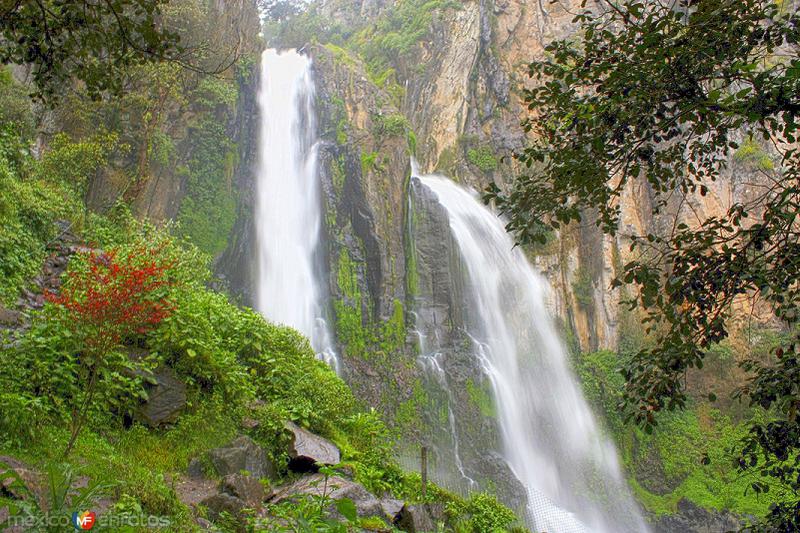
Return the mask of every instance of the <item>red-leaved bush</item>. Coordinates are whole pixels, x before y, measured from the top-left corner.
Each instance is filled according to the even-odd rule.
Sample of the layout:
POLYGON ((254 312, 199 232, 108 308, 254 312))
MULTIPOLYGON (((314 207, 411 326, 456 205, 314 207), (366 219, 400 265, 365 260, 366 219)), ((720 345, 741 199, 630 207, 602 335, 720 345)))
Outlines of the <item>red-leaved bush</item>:
POLYGON ((164 299, 164 290, 170 283, 168 274, 174 263, 161 257, 161 249, 150 249, 145 246, 138 246, 121 255, 117 250, 86 252, 86 268, 70 271, 60 293, 46 295, 47 300, 66 309, 71 323, 82 335, 88 352, 107 350, 119 345, 125 336, 145 332, 165 319, 173 309, 171 303, 164 299))
POLYGON ((45 295, 48 301, 66 311, 64 315, 65 326, 75 334, 82 344, 80 362, 87 380, 83 400, 72 412, 72 434, 65 453, 69 453, 85 423, 87 411, 92 402, 98 379, 108 365, 108 355, 119 348, 126 338, 145 333, 165 319, 175 308, 168 298, 168 290, 172 283, 170 274, 175 260, 166 258, 162 247, 150 247, 140 245, 126 251, 113 249, 102 252, 95 251, 85 252, 76 258, 79 266, 70 270, 59 294, 51 293, 45 295))

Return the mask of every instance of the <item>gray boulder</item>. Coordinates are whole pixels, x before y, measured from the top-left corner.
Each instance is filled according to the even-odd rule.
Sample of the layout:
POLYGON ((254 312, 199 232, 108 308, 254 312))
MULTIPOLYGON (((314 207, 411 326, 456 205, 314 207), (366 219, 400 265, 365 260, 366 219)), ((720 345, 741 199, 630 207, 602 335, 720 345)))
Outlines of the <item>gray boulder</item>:
POLYGON ((220 483, 220 491, 240 499, 250 507, 257 506, 266 499, 267 493, 263 484, 255 477, 238 473, 226 475, 220 483))
MULTIPOLYGON (((284 501, 292 501, 301 496, 326 496, 334 501, 346 498, 351 500, 355 505, 358 517, 379 517, 393 520, 394 516, 389 515, 396 506, 396 502, 389 500, 379 500, 364 487, 360 484, 339 476, 332 476, 326 480, 322 474, 317 473, 303 477, 287 485, 276 489, 275 494, 271 500, 272 503, 280 503, 284 501)), ((327 510, 333 517, 338 517, 334 504, 327 510)))
POLYGON ((333 443, 306 430, 291 422, 285 422, 285 428, 291 432, 291 441, 288 449, 290 460, 289 469, 296 472, 316 472, 319 465, 334 465, 339 463, 341 458, 339 449, 333 443))
POLYGON ((436 531, 436 525, 428 510, 425 505, 405 505, 399 513, 394 521, 394 525, 399 529, 408 533, 416 533, 436 531))
POLYGON ((152 428, 175 422, 186 405, 186 386, 172 369, 168 367, 162 367, 154 371, 152 375, 148 374, 145 389, 149 398, 139 407, 138 414, 141 421, 152 428))
POLYGON ((246 436, 239 436, 226 446, 209 451, 208 455, 212 465, 218 474, 223 477, 245 471, 249 472, 251 476, 257 480, 261 478, 267 478, 274 479, 278 477, 273 464, 268 459, 265 452, 253 440, 246 436))
POLYGON ((395 521, 402 510, 404 506, 404 502, 402 500, 390 499, 383 499, 379 501, 383 514, 383 516, 391 522, 395 521))
POLYGON ((238 518, 242 516, 242 512, 247 506, 243 500, 231 495, 223 493, 219 493, 211 496, 203 500, 200 504, 208 508, 208 518, 215 522, 223 513, 227 513, 233 517, 238 518))
POLYGON ((20 312, 9 309, 0 304, 0 326, 14 327, 20 325, 22 322, 22 315, 20 312))

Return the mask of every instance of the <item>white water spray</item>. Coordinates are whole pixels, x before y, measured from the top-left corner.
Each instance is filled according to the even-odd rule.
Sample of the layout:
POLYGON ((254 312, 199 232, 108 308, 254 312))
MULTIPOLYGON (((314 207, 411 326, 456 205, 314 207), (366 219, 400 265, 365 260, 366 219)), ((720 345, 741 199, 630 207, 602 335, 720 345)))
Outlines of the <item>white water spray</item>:
POLYGON ((421 182, 435 193, 448 215, 451 230, 466 269, 466 284, 469 297, 469 332, 476 357, 492 385, 503 444, 503 455, 514 473, 528 490, 528 510, 534 530, 552 533, 613 533, 646 532, 647 528, 626 486, 613 444, 603 436, 568 367, 567 355, 545 308, 546 281, 535 273, 521 251, 515 247, 501 220, 478 200, 475 194, 440 176, 418 176, 421 182))
POLYGON ((279 52, 271 49, 263 52, 258 100, 261 117, 256 194, 256 234, 258 250, 255 308, 272 321, 293 327, 308 337, 315 352, 338 371, 338 365, 329 330, 324 318, 324 286, 320 284, 322 270, 316 258, 321 235, 320 194, 317 176, 317 136, 314 112, 314 86, 311 71, 311 59, 294 51, 279 52))

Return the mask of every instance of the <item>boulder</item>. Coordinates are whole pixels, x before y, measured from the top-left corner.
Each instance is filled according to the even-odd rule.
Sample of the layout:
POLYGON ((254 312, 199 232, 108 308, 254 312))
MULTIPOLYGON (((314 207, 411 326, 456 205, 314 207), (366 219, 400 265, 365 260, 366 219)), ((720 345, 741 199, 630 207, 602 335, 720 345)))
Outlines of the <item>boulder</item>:
POLYGON ((200 479, 205 477, 205 473, 203 465, 201 460, 197 458, 192 458, 188 464, 187 473, 190 479, 200 479))
POLYGON ((266 478, 276 479, 277 475, 274 466, 268 459, 265 452, 253 440, 246 436, 240 436, 224 447, 214 449, 208 452, 209 458, 216 471, 221 477, 246 471, 255 479, 266 478))
POLYGON ((437 529, 436 525, 425 505, 405 505, 398 514, 393 523, 399 529, 408 533, 418 533, 432 531, 437 529))
POLYGON ((186 386, 172 369, 168 367, 160 367, 151 374, 147 374, 148 381, 145 382, 145 389, 149 398, 139 407, 138 414, 141 421, 151 427, 156 427, 174 422, 186 406, 186 386))
POLYGON ((208 518, 215 522, 224 511, 234 517, 241 517, 243 511, 247 506, 243 500, 229 494, 221 493, 210 496, 200 503, 208 509, 208 518))
POLYGON ((249 507, 255 507, 265 500, 267 493, 263 484, 256 478, 252 476, 239 473, 226 475, 220 482, 220 491, 238 498, 245 502, 249 507))
POLYGON ((0 326, 12 327, 20 325, 22 322, 22 316, 20 312, 9 309, 0 304, 0 326))
POLYGON ((404 502, 402 500, 390 499, 383 499, 379 501, 383 514, 383 516, 393 523, 396 519, 400 513, 404 506, 404 502))
MULTIPOLYGON (((396 506, 388 500, 380 501, 364 487, 360 484, 339 476, 332 476, 327 479, 321 474, 317 473, 303 477, 287 485, 276 489, 275 494, 271 501, 273 503, 280 503, 284 501, 291 501, 299 496, 326 496, 334 501, 346 498, 352 500, 356 508, 359 517, 385 517, 391 519, 395 518, 387 515, 384 505, 390 511, 396 506)), ((339 517, 334 504, 328 510, 333 516, 339 517)))
POLYGON ((318 472, 318 465, 334 465, 339 463, 341 458, 339 449, 333 443, 306 430, 291 422, 286 422, 285 426, 291 433, 291 442, 288 449, 290 460, 289 467, 293 472, 318 472))

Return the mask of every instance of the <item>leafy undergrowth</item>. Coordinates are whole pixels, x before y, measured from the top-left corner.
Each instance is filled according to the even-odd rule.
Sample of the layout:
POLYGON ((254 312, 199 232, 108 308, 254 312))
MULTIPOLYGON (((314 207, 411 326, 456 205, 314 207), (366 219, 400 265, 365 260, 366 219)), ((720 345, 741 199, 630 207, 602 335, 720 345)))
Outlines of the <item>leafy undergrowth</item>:
MULTIPOLYGON (((64 279, 73 299, 82 305, 65 305, 62 299, 50 298, 42 310, 32 314, 30 329, 16 335, 10 348, 0 352, 0 387, 4 408, 0 421, 0 452, 48 471, 65 463, 79 475, 108 484, 107 501, 114 511, 168 518, 170 531, 187 531, 195 527, 193 513, 178 497, 174 484, 186 471, 190 460, 226 443, 239 433, 248 432, 278 465, 287 465, 284 420, 291 420, 335 442, 342 450, 343 460, 358 481, 376 494, 390 494, 414 503, 420 500, 420 478, 402 472, 392 459, 393 442, 389 431, 376 412, 363 409, 342 380, 314 355, 307 339, 292 329, 268 323, 254 311, 232 305, 224 294, 209 290, 208 257, 190 244, 174 237, 170 227, 159 229, 135 222, 124 208, 116 209, 112 217, 89 216, 84 223, 83 236, 103 251, 73 255, 64 279), (144 327, 135 327, 101 341, 105 332, 102 320, 119 318, 103 299, 99 309, 91 304, 108 294, 107 287, 86 285, 87 276, 99 271, 102 284, 111 270, 127 271, 120 261, 140 262, 139 255, 166 266, 162 269, 132 269, 136 276, 159 275, 158 283, 140 283, 134 287, 156 287, 162 311, 144 327), (167 429, 152 429, 138 423, 138 403, 146 397, 144 380, 148 370, 168 365, 187 386, 188 405, 180 418, 167 429), (250 430, 241 429, 244 415, 259 422, 250 430), (92 320, 78 320, 75 309, 88 312, 92 320), (76 435, 75 447, 69 448, 70 437, 76 435)), ((487 524, 504 529, 514 521, 513 514, 488 495, 478 495, 468 502, 432 487, 427 499, 447 503, 450 518, 460 531, 484 531, 487 524)), ((124 310, 146 301, 146 294, 118 306, 124 310)), ((127 299, 131 291, 120 292, 127 299)))
POLYGON ((685 411, 663 413, 658 418, 658 426, 652 434, 625 424, 617 407, 621 399, 623 376, 616 370, 620 365, 619 356, 608 350, 581 355, 578 371, 587 399, 600 410, 607 427, 617 445, 635 497, 649 511, 657 516, 676 513, 679 500, 684 498, 703 508, 721 511, 728 510, 741 515, 760 516, 766 513, 774 499, 771 495, 757 495, 749 486, 755 479, 738 471, 735 462, 735 446, 746 435, 751 417, 764 417, 764 413, 758 410, 749 411, 742 421, 736 421, 727 413, 707 401, 694 400, 685 411))

